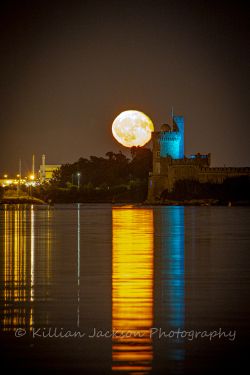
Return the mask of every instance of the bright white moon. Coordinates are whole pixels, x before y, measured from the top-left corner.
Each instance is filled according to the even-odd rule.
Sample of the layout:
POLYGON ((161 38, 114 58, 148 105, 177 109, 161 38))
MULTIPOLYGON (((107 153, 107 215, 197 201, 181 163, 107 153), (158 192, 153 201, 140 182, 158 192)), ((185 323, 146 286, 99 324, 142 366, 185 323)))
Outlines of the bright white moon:
POLYGON ((128 110, 119 114, 114 121, 112 125, 112 132, 115 139, 124 146, 127 147, 138 146, 142 146, 149 142, 151 138, 151 134, 154 130, 153 124, 149 117, 143 113, 139 111, 133 110, 128 110))

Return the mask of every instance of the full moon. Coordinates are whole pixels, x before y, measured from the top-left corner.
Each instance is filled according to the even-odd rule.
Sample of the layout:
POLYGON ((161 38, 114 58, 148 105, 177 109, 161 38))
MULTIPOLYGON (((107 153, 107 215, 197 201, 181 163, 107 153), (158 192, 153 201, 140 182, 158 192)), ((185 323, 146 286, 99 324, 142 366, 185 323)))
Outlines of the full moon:
POLYGON ((155 130, 152 122, 150 118, 143 113, 139 111, 133 110, 128 110, 119 114, 114 121, 112 125, 112 132, 115 139, 125 147, 139 146, 143 146, 150 141, 151 137, 151 132, 155 130))

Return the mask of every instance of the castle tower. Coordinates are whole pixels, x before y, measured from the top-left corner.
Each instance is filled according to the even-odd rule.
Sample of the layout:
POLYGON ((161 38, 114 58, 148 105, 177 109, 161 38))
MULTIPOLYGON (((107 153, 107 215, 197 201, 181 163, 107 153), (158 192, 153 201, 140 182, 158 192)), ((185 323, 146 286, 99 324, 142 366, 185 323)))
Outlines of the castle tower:
POLYGON ((161 128, 160 132, 156 133, 156 132, 153 133, 153 137, 154 149, 159 152, 159 157, 163 157, 165 158, 169 155, 173 159, 180 159, 184 158, 184 116, 173 116, 173 125, 171 130, 170 125, 164 124, 161 128))
POLYGON ((173 119, 173 131, 178 131, 180 135, 179 152, 179 156, 178 158, 180 159, 184 157, 184 116, 174 116, 173 119))
POLYGON ((153 198, 153 197, 158 195, 158 193, 168 188, 171 188, 173 180, 172 171, 171 167, 173 163, 177 163, 181 164, 185 162, 184 157, 184 116, 174 116, 172 111, 173 124, 172 127, 167 124, 162 125, 160 131, 156 132, 152 132, 153 150, 153 170, 150 174, 148 192, 148 198, 150 202, 153 198))

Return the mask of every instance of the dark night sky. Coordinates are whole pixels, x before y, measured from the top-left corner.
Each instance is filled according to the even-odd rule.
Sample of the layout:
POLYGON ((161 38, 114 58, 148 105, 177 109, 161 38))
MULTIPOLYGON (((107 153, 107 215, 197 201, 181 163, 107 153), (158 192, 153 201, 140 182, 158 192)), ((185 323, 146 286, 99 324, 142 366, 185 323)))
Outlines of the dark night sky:
MULTIPOLYGON (((111 133, 112 122, 122 110, 137 109, 150 117, 157 131, 163 123, 172 123, 171 110, 173 105, 175 115, 183 115, 185 119, 185 155, 212 152, 212 166, 250 166, 249 138, 250 133, 249 78, 249 2, 241 1, 142 1, 93 1, 61 0, 1 1, 0 9, 1 39, 1 57, 0 178, 5 173, 17 175, 19 162, 21 158, 23 176, 31 169, 33 153, 36 160, 36 167, 41 164, 43 153, 46 157, 46 164, 73 163, 81 157, 104 156, 108 151, 121 152, 130 157, 129 150, 116 142, 111 133)), ((145 147, 152 147, 150 141, 145 147)))

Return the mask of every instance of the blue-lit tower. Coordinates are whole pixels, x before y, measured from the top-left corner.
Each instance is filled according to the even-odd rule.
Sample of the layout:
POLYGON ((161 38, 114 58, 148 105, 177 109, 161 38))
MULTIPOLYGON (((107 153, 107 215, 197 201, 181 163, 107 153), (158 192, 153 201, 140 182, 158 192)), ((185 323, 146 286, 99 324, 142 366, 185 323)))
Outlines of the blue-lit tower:
POLYGON ((179 155, 178 159, 180 159, 184 157, 184 116, 174 116, 173 119, 173 130, 172 134, 174 132, 177 134, 179 134, 179 155))
POLYGON ((165 124, 161 126, 161 130, 157 135, 157 140, 158 146, 157 148, 160 152, 160 157, 166 157, 169 155, 174 159, 182 159, 184 156, 184 116, 173 116, 173 125, 171 129, 170 125, 165 124))

